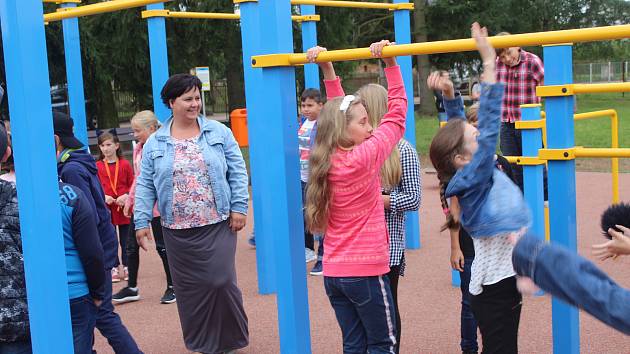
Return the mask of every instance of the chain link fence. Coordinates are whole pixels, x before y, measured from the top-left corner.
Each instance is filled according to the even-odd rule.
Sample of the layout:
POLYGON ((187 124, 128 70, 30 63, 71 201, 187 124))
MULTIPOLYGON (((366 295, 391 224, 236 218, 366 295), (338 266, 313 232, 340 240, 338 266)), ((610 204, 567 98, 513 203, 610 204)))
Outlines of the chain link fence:
POLYGON ((630 68, 630 61, 618 61, 616 62, 581 63, 574 63, 574 83, 591 83, 614 82, 625 82, 630 80, 629 74, 630 68))

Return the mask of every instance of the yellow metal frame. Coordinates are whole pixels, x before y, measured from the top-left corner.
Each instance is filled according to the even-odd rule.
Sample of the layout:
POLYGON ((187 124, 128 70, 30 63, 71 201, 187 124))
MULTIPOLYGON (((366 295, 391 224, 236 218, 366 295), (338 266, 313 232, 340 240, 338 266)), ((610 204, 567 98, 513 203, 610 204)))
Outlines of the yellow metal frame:
MULTIPOLYGON (((215 13, 193 12, 182 12, 166 10, 145 10, 141 12, 141 17, 144 19, 154 17, 176 18, 185 19, 203 19, 226 20, 240 20, 240 15, 232 13, 215 13)), ((291 16, 292 20, 296 22, 313 21, 320 21, 320 15, 303 15, 299 16, 291 16)))
POLYGON ((542 97, 548 97, 567 96, 585 93, 599 93, 622 92, 630 92, 630 83, 605 83, 601 84, 573 84, 561 85, 539 86, 536 89, 537 96, 542 97))
MULTIPOLYGON (((490 41, 495 48, 504 48, 518 46, 534 46, 548 44, 554 44, 570 42, 584 42, 630 38, 630 25, 612 26, 530 33, 490 37, 490 41)), ((459 39, 451 40, 397 45, 385 47, 383 51, 383 57, 461 52, 478 50, 473 39, 459 39)), ((293 66, 308 63, 305 53, 296 54, 290 53, 252 56, 252 63, 253 67, 293 66)), ((318 55, 318 62, 373 59, 369 48, 351 49, 326 51, 318 55)))
POLYGON ((62 4, 71 3, 77 4, 81 3, 81 0, 42 0, 44 4, 45 3, 53 3, 58 5, 62 4))
POLYGON ((53 13, 44 14, 44 21, 47 22, 59 21, 64 19, 88 16, 93 15, 112 12, 127 9, 145 6, 151 4, 167 2, 171 0, 114 0, 70 8, 63 8, 57 9, 57 12, 53 13))
POLYGON ((414 3, 382 3, 370 2, 350 1, 328 0, 291 0, 291 5, 312 5, 320 7, 333 7, 373 9, 382 9, 394 11, 397 10, 414 10, 414 3))

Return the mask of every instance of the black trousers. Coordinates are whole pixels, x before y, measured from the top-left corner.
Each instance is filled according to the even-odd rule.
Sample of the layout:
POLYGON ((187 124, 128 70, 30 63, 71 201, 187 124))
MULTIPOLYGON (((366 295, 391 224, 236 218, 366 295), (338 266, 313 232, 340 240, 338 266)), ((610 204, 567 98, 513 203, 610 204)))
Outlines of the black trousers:
POLYGON ((399 277, 400 277, 400 265, 395 265, 397 266, 390 267, 390 271, 387 275, 390 281, 390 287, 394 304, 396 317, 396 329, 397 327, 396 336, 396 341, 395 352, 398 353, 400 352, 401 325, 400 313, 399 310, 397 293, 399 277))
POLYGON ((522 297, 516 286, 516 279, 514 276, 505 279, 495 284, 483 286, 483 291, 481 294, 472 296, 471 305, 474 315, 477 320, 482 337, 483 347, 482 354, 505 354, 518 353, 518 330, 522 305, 522 297))
MULTIPOLYGON (((139 259, 140 249, 135 236, 135 230, 133 217, 132 217, 126 246, 129 276, 128 282, 128 286, 133 288, 137 287, 137 280, 139 268, 139 259)), ((161 219, 159 216, 152 219, 151 223, 156 249, 162 261, 167 281, 167 286, 172 286, 172 280, 168 262, 167 253, 162 231, 161 219)))

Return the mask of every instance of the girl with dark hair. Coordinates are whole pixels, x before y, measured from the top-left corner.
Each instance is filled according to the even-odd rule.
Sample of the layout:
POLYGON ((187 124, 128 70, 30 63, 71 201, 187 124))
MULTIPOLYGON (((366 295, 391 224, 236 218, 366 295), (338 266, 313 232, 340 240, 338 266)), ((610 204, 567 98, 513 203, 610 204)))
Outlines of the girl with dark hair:
MULTIPOLYGON (((128 279, 127 255, 126 248, 129 231, 130 219, 123 214, 123 209, 128 197, 129 191, 134 179, 133 169, 128 161, 123 158, 118 137, 108 132, 104 132, 98 138, 99 154, 99 158, 96 164, 98 172, 98 177, 105 193, 105 201, 110 210, 112 223, 118 230, 118 234, 121 251, 121 259, 123 267, 123 275, 124 281, 128 279)), ((111 269, 112 282, 119 282, 121 279, 118 267, 111 269)))
POLYGON ((150 238, 149 223, 153 217, 152 210, 157 199, 169 261, 185 345, 191 352, 218 353, 234 351, 248 345, 248 322, 243 306, 242 294, 237 285, 235 263, 236 233, 245 226, 248 207, 248 177, 240 149, 231 131, 222 124, 201 116, 201 82, 197 77, 186 74, 177 74, 168 79, 161 92, 162 101, 172 112, 172 116, 146 142, 143 149, 140 175, 136 178, 134 217, 137 242, 145 251, 150 238))
POLYGON ((495 151, 499 131, 503 85, 496 82, 495 75, 496 53, 487 38, 487 30, 475 22, 472 26, 472 34, 483 62, 484 69, 478 117, 478 128, 462 119, 452 119, 435 135, 430 147, 430 159, 436 169, 440 183, 440 195, 447 220, 442 229, 455 229, 461 224, 473 239, 475 258, 472 264, 469 291, 472 295, 471 306, 482 335, 484 353, 517 353, 518 331, 522 298, 516 286, 516 279, 511 257, 513 246, 509 239, 514 234, 523 234, 531 224, 530 212, 518 187, 501 171, 495 168, 495 151), (458 197, 460 212, 450 209, 446 199, 451 197, 458 197), (510 217, 506 217, 505 210, 510 210, 510 217))

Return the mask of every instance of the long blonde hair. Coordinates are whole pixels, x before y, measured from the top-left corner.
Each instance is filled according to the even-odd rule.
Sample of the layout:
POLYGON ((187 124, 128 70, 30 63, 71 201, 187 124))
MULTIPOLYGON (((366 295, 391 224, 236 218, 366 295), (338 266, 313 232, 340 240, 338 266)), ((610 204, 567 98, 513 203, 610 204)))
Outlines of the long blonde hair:
POLYGON ((355 145, 345 132, 349 121, 349 113, 356 104, 363 104, 360 97, 356 96, 346 111, 339 110, 344 97, 338 97, 327 102, 319 115, 317 132, 314 146, 311 152, 309 161, 310 171, 306 195, 305 210, 307 226, 311 232, 324 232, 328 221, 331 192, 328 175, 331 165, 331 158, 338 147, 349 148, 355 145))
MULTIPOLYGON (((357 92, 362 98, 365 103, 365 107, 368 113, 370 123, 374 129, 380 124, 382 118, 387 112, 387 90, 381 85, 371 83, 361 87, 357 92)), ((397 144, 381 168, 380 175, 382 189, 390 191, 396 187, 400 183, 402 175, 402 170, 400 158, 400 154, 397 144)))
POLYGON ((154 128, 154 131, 158 129, 160 125, 159 121, 153 112, 149 110, 145 110, 137 113, 133 116, 130 122, 133 124, 136 124, 146 129, 154 128))

